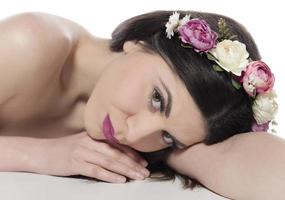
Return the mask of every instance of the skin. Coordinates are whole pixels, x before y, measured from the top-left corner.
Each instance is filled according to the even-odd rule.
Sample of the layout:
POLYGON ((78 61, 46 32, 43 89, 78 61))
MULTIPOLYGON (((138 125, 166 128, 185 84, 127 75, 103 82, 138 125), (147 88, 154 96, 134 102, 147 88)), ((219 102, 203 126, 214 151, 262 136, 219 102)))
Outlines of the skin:
POLYGON ((192 146, 186 150, 177 150, 171 154, 168 160, 168 164, 181 173, 195 178, 209 189, 219 194, 231 199, 243 200, 254 199, 267 200, 272 199, 281 200, 285 200, 285 175, 284 171, 285 165, 285 140, 278 136, 265 132, 249 132, 235 135, 222 142, 208 146, 202 143, 197 144, 192 146))
POLYGON ((132 179, 141 180, 150 175, 146 167, 147 163, 134 150, 127 146, 119 145, 115 146, 109 145, 107 141, 100 141, 90 137, 84 127, 84 112, 89 95, 93 89, 96 78, 99 74, 99 67, 95 68, 97 73, 89 73, 84 66, 105 66, 106 61, 95 57, 101 57, 104 52, 98 50, 101 43, 80 26, 70 21, 51 15, 40 13, 22 13, 0 21, 0 38, 2 42, 0 46, 0 72, 1 83, 0 88, 0 161, 0 171, 24 171, 59 176, 82 175, 108 182, 125 182, 127 177, 132 179), (85 59, 89 52, 91 59, 85 59))
MULTIPOLYGON (((203 119, 198 108, 186 88, 184 84, 161 57, 157 55, 144 52, 140 44, 128 41, 124 45, 124 53, 114 53, 119 55, 105 66, 104 70, 97 79, 96 84, 87 103, 84 115, 85 128, 92 138, 99 139, 106 139, 102 133, 102 122, 106 115, 109 114, 115 131, 115 137, 120 143, 128 146, 140 151, 147 152, 163 149, 172 144, 170 138, 166 138, 162 131, 167 131, 171 136, 187 146, 189 146, 202 140, 205 136, 205 131, 203 119), (153 94, 155 87, 158 87, 167 104, 167 93, 159 79, 161 79, 170 92, 172 97, 172 108, 169 117, 167 117, 159 111, 162 105, 160 98, 156 98, 153 94), (149 102, 149 95, 151 98, 149 102)), ((103 43, 108 43, 108 40, 103 40, 103 43)), ((111 54, 110 50, 106 49, 104 50, 111 54)))
POLYGON ((0 159, 5 161, 0 167, 0 171, 21 170, 25 169, 37 173, 57 175, 66 175, 81 174, 111 182, 118 178, 130 177, 137 180, 136 172, 141 175, 139 179, 149 176, 149 172, 145 169, 146 165, 135 150, 148 152, 162 149, 172 144, 172 137, 189 146, 204 139, 203 120, 196 106, 184 85, 159 55, 144 52, 140 43, 126 42, 122 52, 111 52, 108 47, 110 40, 96 37, 89 33, 77 24, 62 18, 42 13, 24 13, 1 21, 0 25, 2 42, 0 48, 2 58, 0 68, 1 73, 0 100, 1 130, 0 151, 14 156, 5 157, 4 153, 0 155, 0 159), (108 112, 115 129, 115 136, 121 144, 116 146, 110 145, 102 133, 102 122, 108 112), (172 95, 172 107, 169 117, 165 117, 160 111, 162 97, 152 96, 154 88, 163 96, 167 105, 167 95, 159 80, 161 79, 172 95), (162 134, 162 130, 170 133, 169 138, 162 134), (10 149, 15 145, 20 149, 10 149), (4 137, 6 136, 22 136, 20 137, 4 137), (49 138, 40 140, 34 138, 49 138))
MULTIPOLYGON (((127 177, 138 180, 144 179, 150 173, 144 168, 147 164, 132 148, 145 151, 163 148, 167 145, 161 142, 161 130, 165 130, 189 145, 202 140, 204 124, 198 110, 184 86, 161 58, 141 51, 140 45, 131 42, 125 43, 123 53, 114 53, 107 50, 108 39, 96 38, 77 24, 65 19, 41 13, 24 13, 0 22, 0 126, 0 171, 23 171, 60 176, 83 175, 109 182, 125 182, 127 177), (161 75, 165 84, 173 94, 173 109, 168 119, 161 115, 158 110, 148 107, 148 98, 154 86, 162 88, 158 80, 161 75), (107 112, 110 116, 116 131, 116 138, 123 144, 114 146, 109 144, 103 139, 101 124, 107 112), (150 147, 148 141, 152 142, 150 147)), ((284 139, 265 133, 245 133, 236 135, 223 142, 209 146, 199 143, 183 150, 175 150, 169 157, 168 164, 179 172, 195 178, 211 190, 227 197, 235 199, 284 199, 285 181, 284 173, 285 159, 280 152, 284 152, 284 139)), ((159 105, 155 102, 155 108, 159 105)))
MULTIPOLYGON (((26 13, 0 21, 0 63, 0 77, 1 81, 0 90, 0 171, 24 171, 63 176, 76 175, 80 174, 109 182, 125 182, 125 177, 140 180, 149 175, 145 168, 146 164, 131 147, 145 151, 164 148, 159 131, 165 130, 189 145, 203 139, 203 126, 198 110, 182 84, 160 57, 142 52, 140 46, 131 42, 125 43, 123 53, 114 53, 107 50, 108 40, 94 37, 77 24, 67 20, 46 14, 26 13), (173 94, 173 109, 168 119, 161 115, 158 110, 147 107, 147 100, 154 86, 160 87, 159 76, 164 80, 165 84, 173 94), (100 127, 107 112, 110 115, 116 131, 116 138, 125 145, 112 146, 107 143, 102 136, 100 127), (153 142, 151 148, 147 143, 147 138, 153 138, 153 142), (131 96, 127 87, 136 95, 131 96), (151 128, 144 130, 144 125, 151 128), (186 123, 184 118, 191 119, 186 123), (94 98, 98 95, 103 98, 94 98), (152 119, 151 124, 146 122, 152 119)), ((246 133, 236 135, 223 142, 210 146, 200 143, 183 150, 176 150, 169 156, 168 164, 179 172, 195 178, 212 190, 233 199, 284 199, 285 181, 284 173, 285 161, 284 156, 279 152, 284 152, 284 139, 265 133, 246 133)))

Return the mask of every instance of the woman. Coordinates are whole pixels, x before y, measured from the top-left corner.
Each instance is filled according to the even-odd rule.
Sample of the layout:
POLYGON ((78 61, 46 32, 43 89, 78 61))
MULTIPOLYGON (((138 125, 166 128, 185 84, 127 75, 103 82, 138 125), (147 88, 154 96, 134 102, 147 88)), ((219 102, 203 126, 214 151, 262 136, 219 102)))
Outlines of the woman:
MULTIPOLYGON (((272 152, 277 148, 284 150, 284 141, 275 137, 251 132, 254 123, 254 130, 266 130, 278 106, 273 100, 272 109, 264 123, 257 124, 254 103, 260 90, 271 92, 275 78, 265 66, 266 83, 262 83, 260 88, 256 87, 242 71, 249 65, 249 58, 253 61, 259 61, 260 57, 257 48, 248 32, 238 23, 227 17, 208 13, 159 11, 135 17, 121 24, 112 34, 112 39, 105 39, 96 37, 74 22, 55 16, 41 13, 25 13, 13 16, 1 21, 1 51, 0 122, 1 127, 0 148, 0 171, 23 171, 62 176, 81 175, 109 182, 125 182, 127 178, 141 180, 156 172, 161 172, 170 178, 175 173, 180 174, 187 181, 190 177, 220 194, 231 198, 248 199, 266 195, 259 192, 246 191, 247 186, 242 184, 241 176, 252 176, 239 168, 235 168, 234 162, 245 165, 245 169, 253 169, 256 165, 248 160, 239 159, 250 142, 256 141, 257 145, 262 144, 265 138, 272 142, 272 152), (241 60, 244 65, 233 69, 223 68, 216 46, 229 39, 240 41, 236 49, 242 49, 242 54, 233 57, 241 60), (193 27, 203 32, 193 40, 188 34, 191 27, 186 25, 192 19, 193 27), (239 178, 236 182, 231 181, 235 176, 239 178)), ((254 188, 265 187, 257 180, 253 180, 254 188)), ((284 157, 282 161, 272 160, 279 168, 285 161, 284 157)), ((280 192, 284 187, 284 178, 282 184, 275 190, 280 192)), ((273 177, 284 177, 284 172, 281 173, 273 177)), ((268 178, 261 170, 258 174, 268 178)))

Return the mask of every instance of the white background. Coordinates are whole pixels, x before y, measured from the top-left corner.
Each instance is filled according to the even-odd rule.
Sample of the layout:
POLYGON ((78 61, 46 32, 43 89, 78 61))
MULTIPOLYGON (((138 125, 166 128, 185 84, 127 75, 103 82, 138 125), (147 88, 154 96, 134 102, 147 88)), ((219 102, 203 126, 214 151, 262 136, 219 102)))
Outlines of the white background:
POLYGON ((121 0, 113 1, 109 0, 99 1, 78 1, 48 0, 44 1, 38 0, 16 0, 4 1, 0 0, 0 18, 21 12, 32 11, 37 11, 46 12, 64 17, 72 20, 80 24, 95 35, 100 37, 109 38, 112 31, 119 23, 126 19, 136 15, 155 10, 195 10, 200 11, 213 12, 229 16, 235 19, 244 25, 254 37, 264 61, 269 65, 276 77, 275 88, 278 95, 279 110, 276 119, 279 124, 276 128, 278 136, 285 138, 285 126, 282 117, 285 117, 285 96, 281 87, 285 87, 285 78, 283 73, 285 73, 285 53, 284 53, 285 44, 284 40, 285 36, 284 25, 285 13, 285 7, 281 5, 281 1, 273 0, 264 2, 260 1, 237 0, 233 1, 205 0, 174 0, 170 1, 164 0, 142 0, 138 1, 132 0, 121 0))

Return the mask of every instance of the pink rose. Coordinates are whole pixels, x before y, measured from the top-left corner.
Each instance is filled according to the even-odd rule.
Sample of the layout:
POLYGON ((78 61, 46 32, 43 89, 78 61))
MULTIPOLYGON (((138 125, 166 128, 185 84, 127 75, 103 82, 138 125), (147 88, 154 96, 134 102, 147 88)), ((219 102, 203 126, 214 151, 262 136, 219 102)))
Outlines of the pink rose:
POLYGON ((267 132, 267 131, 269 128, 269 122, 265 123, 260 125, 255 122, 256 123, 253 123, 252 127, 252 131, 255 132, 267 132))
POLYGON ((265 93, 270 90, 271 90, 274 84, 275 79, 273 74, 272 74, 270 69, 264 62, 260 61, 253 61, 248 64, 241 80, 242 83, 243 81, 243 86, 245 90, 249 95, 254 97, 257 93, 265 93))
POLYGON ((189 21, 185 24, 178 29, 180 36, 181 40, 185 43, 189 44, 193 47, 196 52, 207 52, 213 48, 214 48, 217 42, 218 34, 210 29, 209 25, 203 20, 197 18, 189 20, 189 21))

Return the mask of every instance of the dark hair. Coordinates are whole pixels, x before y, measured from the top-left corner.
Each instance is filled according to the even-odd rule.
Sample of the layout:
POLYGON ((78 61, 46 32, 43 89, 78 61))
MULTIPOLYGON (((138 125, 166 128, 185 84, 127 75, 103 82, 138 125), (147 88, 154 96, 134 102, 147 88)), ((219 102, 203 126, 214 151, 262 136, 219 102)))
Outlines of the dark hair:
MULTIPOLYGON (((171 39, 166 38, 165 25, 173 11, 155 11, 131 18, 121 23, 113 32, 109 48, 114 52, 119 52, 123 51, 123 44, 127 41, 143 41, 143 47, 147 52, 158 54, 167 62, 170 67, 181 79, 185 84, 188 90, 201 112, 206 122, 207 130, 207 136, 202 142, 208 145, 220 142, 234 135, 251 131, 251 126, 253 122, 252 100, 242 88, 238 90, 234 88, 231 82, 230 74, 226 72, 217 72, 212 69, 213 62, 207 59, 204 54, 200 54, 187 48, 181 47, 181 41, 176 33, 171 39)), ((228 17, 212 13, 189 11, 179 11, 181 19, 187 14, 191 14, 191 18, 199 18, 205 20, 215 32, 219 32, 218 27, 218 19, 224 18, 231 32, 238 36, 238 40, 245 44, 252 60, 257 60, 261 59, 256 45, 253 39, 245 27, 236 21, 228 17)), ((156 152, 146 153, 139 152, 149 163, 148 169, 152 172, 153 175, 160 171, 161 176, 150 176, 166 180, 173 179, 177 174, 184 182, 184 187, 189 187, 193 189, 196 185, 203 185, 196 180, 178 173, 171 169, 165 162, 172 149, 168 148, 156 152), (192 181, 190 186, 189 178, 192 181)))

